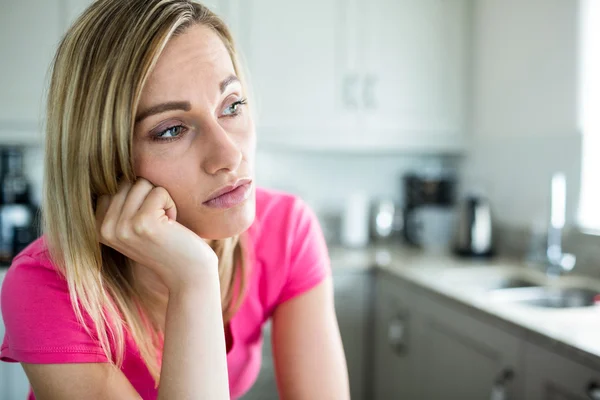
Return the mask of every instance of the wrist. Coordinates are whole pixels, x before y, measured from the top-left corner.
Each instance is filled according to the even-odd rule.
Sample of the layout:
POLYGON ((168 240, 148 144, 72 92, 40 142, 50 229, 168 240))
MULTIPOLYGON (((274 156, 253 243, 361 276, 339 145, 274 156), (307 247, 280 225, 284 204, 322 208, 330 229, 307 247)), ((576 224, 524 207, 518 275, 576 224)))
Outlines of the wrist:
POLYGON ((217 267, 208 269, 199 267, 196 274, 190 274, 184 278, 175 280, 168 285, 170 296, 183 296, 187 297, 188 295, 202 293, 207 294, 216 292, 220 297, 220 281, 217 267))

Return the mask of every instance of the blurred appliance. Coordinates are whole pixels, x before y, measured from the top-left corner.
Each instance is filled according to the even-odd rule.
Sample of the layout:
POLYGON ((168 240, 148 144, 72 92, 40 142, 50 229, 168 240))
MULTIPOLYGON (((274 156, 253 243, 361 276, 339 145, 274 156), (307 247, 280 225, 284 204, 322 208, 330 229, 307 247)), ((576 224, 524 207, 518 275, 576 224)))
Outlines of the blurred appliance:
POLYGON ((350 195, 346 201, 341 222, 341 244, 347 247, 363 247, 368 244, 369 236, 369 209, 370 203, 368 195, 363 192, 355 192, 350 195))
POLYGON ((0 263, 10 263, 13 257, 35 239, 37 235, 36 228, 36 208, 30 203, 30 185, 24 174, 23 167, 23 153, 20 148, 2 148, 0 159, 0 263))
POLYGON ((457 222, 454 249, 458 255, 469 257, 489 257, 493 255, 493 235, 492 216, 490 204, 487 198, 480 194, 468 194, 462 201, 459 207, 459 214, 457 222))
POLYGON ((403 177, 404 195, 404 238, 407 243, 429 250, 445 250, 450 248, 452 239, 453 228, 455 224, 455 213, 454 204, 456 181, 454 174, 441 172, 424 174, 414 173, 407 174, 403 177))
POLYGON ((403 227, 403 217, 401 208, 391 199, 377 199, 372 202, 370 214, 370 237, 373 242, 382 242, 388 240, 392 240, 398 237, 403 227))

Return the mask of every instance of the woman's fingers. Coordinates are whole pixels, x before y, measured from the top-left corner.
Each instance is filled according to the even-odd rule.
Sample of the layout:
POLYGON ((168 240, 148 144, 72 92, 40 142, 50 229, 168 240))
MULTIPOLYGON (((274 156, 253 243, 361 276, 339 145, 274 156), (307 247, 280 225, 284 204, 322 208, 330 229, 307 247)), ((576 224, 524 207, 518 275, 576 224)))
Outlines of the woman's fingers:
POLYGON ((176 220, 176 207, 174 202, 167 190, 161 187, 154 187, 147 196, 143 204, 139 210, 139 215, 154 215, 155 217, 159 217, 164 214, 171 220, 176 220))
POLYGON ((154 189, 154 185, 147 180, 140 177, 132 186, 128 192, 125 201, 122 206, 117 224, 117 226, 128 224, 131 220, 139 211, 149 193, 154 189))
POLYGON ((97 231, 99 238, 99 242, 106 244, 104 240, 103 230, 102 229, 106 214, 110 205, 111 201, 111 196, 103 195, 98 198, 96 204, 96 214, 95 212, 96 219, 96 223, 97 231))
POLYGON ((116 228, 122 209, 127 197, 127 195, 132 185, 127 182, 121 183, 117 192, 114 196, 101 196, 98 205, 97 220, 99 220, 100 225, 99 229, 100 231, 101 241, 106 244, 109 243, 113 243, 116 239, 116 228), (105 202, 110 203, 106 206, 105 202))

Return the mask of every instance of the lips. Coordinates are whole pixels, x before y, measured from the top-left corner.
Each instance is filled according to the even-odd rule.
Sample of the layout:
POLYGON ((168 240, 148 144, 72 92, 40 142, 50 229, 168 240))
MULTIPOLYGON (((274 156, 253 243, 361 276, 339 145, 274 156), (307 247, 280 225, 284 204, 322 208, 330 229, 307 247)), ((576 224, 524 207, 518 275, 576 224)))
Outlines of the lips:
POLYGON ((246 178, 238 180, 235 184, 231 184, 223 187, 214 192, 210 195, 208 200, 203 203, 206 206, 213 208, 229 208, 241 203, 247 199, 251 191, 252 181, 246 178))

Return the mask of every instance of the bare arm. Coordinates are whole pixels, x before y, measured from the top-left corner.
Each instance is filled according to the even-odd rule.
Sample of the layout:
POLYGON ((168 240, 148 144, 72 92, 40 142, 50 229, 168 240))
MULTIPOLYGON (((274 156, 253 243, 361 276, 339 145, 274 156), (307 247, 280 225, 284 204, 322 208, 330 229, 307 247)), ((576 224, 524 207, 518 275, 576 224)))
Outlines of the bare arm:
POLYGON ((218 276, 215 269, 215 277, 213 283, 183 290, 170 296, 167 312, 163 361, 158 399, 229 399, 229 391, 226 353, 218 276))
POLYGON ((332 281, 328 278, 310 291, 284 303, 277 308, 273 317, 273 343, 277 382, 280 398, 284 400, 350 399, 346 363, 334 309, 332 281))

